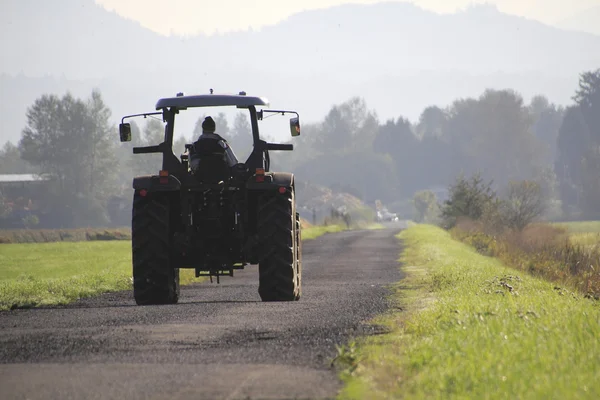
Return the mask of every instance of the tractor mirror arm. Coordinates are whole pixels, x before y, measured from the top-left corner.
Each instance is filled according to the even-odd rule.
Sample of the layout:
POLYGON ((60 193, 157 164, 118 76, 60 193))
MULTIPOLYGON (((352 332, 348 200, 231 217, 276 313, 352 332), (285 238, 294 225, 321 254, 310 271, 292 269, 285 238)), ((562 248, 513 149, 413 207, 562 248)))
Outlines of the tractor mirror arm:
POLYGON ((288 114, 295 114, 299 119, 299 115, 296 111, 284 110, 272 110, 265 109, 257 111, 257 118, 258 120, 262 120, 265 118, 264 113, 279 114, 283 115, 288 114))
POLYGON ((122 125, 124 123, 125 119, 142 116, 145 118, 149 116, 160 115, 164 114, 163 113, 162 111, 160 112, 154 112, 137 114, 129 115, 124 116, 121 121, 122 125))
POLYGON ((293 151, 294 147, 293 144, 282 144, 269 143, 267 144, 267 148, 268 150, 279 151, 293 151))
POLYGON ((133 150, 133 154, 142 154, 159 153, 163 153, 164 143, 160 143, 162 144, 152 146, 140 147, 134 147, 133 150))

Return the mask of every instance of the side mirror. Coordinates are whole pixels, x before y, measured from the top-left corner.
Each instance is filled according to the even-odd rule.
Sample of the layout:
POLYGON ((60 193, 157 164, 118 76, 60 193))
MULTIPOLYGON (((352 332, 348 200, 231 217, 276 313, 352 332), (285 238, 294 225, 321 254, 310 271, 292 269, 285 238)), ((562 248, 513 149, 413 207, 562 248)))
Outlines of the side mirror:
POLYGON ((131 125, 128 123, 120 123, 119 126, 120 141, 123 142, 129 142, 132 140, 131 129, 131 125))
POLYGON ((291 136, 294 137, 300 136, 301 130, 298 116, 290 119, 290 128, 291 136))

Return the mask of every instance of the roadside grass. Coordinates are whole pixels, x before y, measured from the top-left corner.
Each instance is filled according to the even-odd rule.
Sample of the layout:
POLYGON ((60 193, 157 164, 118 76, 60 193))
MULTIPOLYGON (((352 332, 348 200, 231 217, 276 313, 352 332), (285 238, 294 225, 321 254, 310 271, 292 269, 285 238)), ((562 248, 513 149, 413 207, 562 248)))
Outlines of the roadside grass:
POLYGON ((563 286, 575 289, 584 294, 600 300, 600 246, 592 245, 593 233, 568 233, 565 228, 550 224, 539 223, 528 226, 522 231, 506 230, 496 233, 488 231, 484 225, 475 221, 459 222, 451 231, 451 236, 472 246, 481 254, 496 257, 512 267, 543 278, 563 286))
POLYGON ((371 223, 363 222, 365 223, 354 224, 349 228, 342 224, 324 225, 312 226, 302 229, 302 240, 312 240, 327 233, 334 233, 341 232, 347 230, 353 230, 360 229, 371 230, 384 229, 384 225, 377 223, 371 223))
POLYGON ((557 285, 505 266, 500 260, 479 254, 471 247, 452 239, 449 233, 432 226, 419 225, 404 231, 399 235, 406 246, 401 258, 407 278, 396 285, 393 299, 403 312, 391 312, 372 321, 388 328, 390 333, 362 339, 341 351, 338 360, 349 360, 341 374, 346 384, 339 399, 389 399, 393 398, 438 399, 454 398, 495 399, 561 399, 568 398, 597 399, 600 395, 600 302, 587 299, 582 295, 557 285))
POLYGON ((307 228, 302 229, 302 240, 312 240, 327 233, 333 233, 340 232, 347 229, 341 225, 332 225, 320 226, 314 225, 307 228))
MULTIPOLYGON (((131 259, 131 242, 127 240, 114 241, 97 241, 0 244, 0 310, 41 306, 66 304, 82 298, 94 296, 104 293, 125 290, 132 290, 131 259)), ((329 226, 316 226, 303 229, 303 240, 313 239, 326 233, 343 231, 342 226, 333 225, 329 226)), ((180 285, 203 281, 206 278, 196 278, 193 270, 183 268, 180 272, 180 285)))
MULTIPOLYGON (((91 242, 64 242, 29 244, 0 244, 0 310, 50 305, 66 304, 81 298, 88 297, 108 292, 132 289, 131 265, 131 245, 129 241, 93 241, 91 242)), ((192 270, 181 270, 181 284, 188 284, 197 281, 192 270)))

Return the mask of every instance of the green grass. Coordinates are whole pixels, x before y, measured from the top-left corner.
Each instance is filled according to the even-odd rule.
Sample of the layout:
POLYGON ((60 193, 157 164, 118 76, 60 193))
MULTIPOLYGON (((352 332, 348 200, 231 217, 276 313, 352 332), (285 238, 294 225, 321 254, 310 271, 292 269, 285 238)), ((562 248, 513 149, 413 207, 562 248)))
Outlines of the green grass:
MULTIPOLYGON (((325 226, 311 226, 307 228, 303 228, 302 233, 302 240, 312 240, 327 233, 334 233, 343 231, 348 230, 345 226, 341 225, 329 225, 325 226)), ((384 229, 384 225, 377 223, 364 223, 360 224, 351 226, 350 230, 355 229, 375 230, 380 229, 384 229)))
POLYGON ((347 384, 340 397, 344 399, 432 398, 481 399, 600 399, 600 302, 589 300, 580 295, 507 267, 498 260, 480 255, 470 247, 452 239, 446 231, 430 226, 415 226, 399 234, 407 246, 401 258, 408 277, 396 287, 395 301, 405 310, 380 317, 374 322, 389 327, 391 333, 361 340, 355 345, 341 351, 342 355, 351 353, 349 368, 342 375, 347 384))
MULTIPOLYGON (((67 304, 81 298, 88 297, 108 292, 132 289, 131 258, 131 241, 98 241, 12 244, 0 244, 0 310, 47 305, 67 304)), ((329 232, 340 232, 342 227, 333 225, 325 227, 311 227, 303 230, 303 239, 310 240, 329 232)), ((195 278, 193 270, 185 269, 180 272, 180 283, 183 285, 203 280, 195 278)))
MULTIPOLYGON (((131 269, 131 241, 94 241, 90 242, 68 242, 28 244, 0 244, 0 311, 18 307, 31 307, 45 305, 65 304, 78 299, 112 291, 131 290, 132 286, 131 269)), ((196 281, 193 270, 181 270, 181 284, 187 284, 196 281)))
POLYGON ((306 228, 302 229, 302 240, 312 240, 327 233, 332 233, 344 231, 345 227, 338 225, 328 225, 326 226, 313 226, 306 228))

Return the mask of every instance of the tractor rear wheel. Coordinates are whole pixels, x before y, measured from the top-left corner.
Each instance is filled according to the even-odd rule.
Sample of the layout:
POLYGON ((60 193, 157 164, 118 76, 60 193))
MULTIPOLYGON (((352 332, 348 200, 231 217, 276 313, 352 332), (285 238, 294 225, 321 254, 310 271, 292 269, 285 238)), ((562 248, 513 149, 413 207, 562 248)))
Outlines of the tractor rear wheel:
POLYGON ((177 304, 179 296, 179 269, 173 268, 171 261, 172 243, 171 236, 171 201, 168 193, 147 193, 144 197, 136 191, 134 195, 132 217, 132 246, 133 268, 133 289, 135 301, 139 305, 177 304))
POLYGON ((280 192, 265 194, 259 206, 258 214, 259 254, 259 295, 263 301, 291 301, 298 300, 300 296, 300 282, 298 277, 297 246, 297 234, 294 190, 291 186, 284 194, 280 192))

